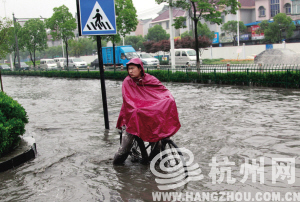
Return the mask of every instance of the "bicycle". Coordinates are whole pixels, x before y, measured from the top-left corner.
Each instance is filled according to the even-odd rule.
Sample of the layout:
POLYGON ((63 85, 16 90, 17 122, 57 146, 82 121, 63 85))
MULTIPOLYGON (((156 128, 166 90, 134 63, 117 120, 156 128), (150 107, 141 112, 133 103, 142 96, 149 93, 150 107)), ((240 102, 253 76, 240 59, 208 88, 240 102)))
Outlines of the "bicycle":
MULTIPOLYGON (((181 166, 183 167, 186 177, 188 177, 188 172, 183 154, 178 147, 170 138, 166 138, 154 143, 145 142, 140 138, 138 136, 134 136, 134 140, 129 154, 131 157, 131 161, 134 162, 139 162, 143 164, 149 164, 154 158, 158 161, 153 163, 158 163, 163 162, 164 166, 165 167, 169 167, 169 168, 181 166), (159 158, 156 156, 160 154, 159 158)), ((122 132, 120 132, 120 145, 122 141, 122 132)))

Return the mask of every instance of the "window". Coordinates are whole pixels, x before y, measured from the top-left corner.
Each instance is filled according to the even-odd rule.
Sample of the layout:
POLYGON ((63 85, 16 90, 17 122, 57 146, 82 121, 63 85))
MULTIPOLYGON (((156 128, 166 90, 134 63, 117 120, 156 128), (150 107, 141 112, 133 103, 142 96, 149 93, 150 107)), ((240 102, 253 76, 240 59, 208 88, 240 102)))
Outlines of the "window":
POLYGON ((176 51, 175 54, 175 56, 180 56, 180 51, 176 51))
POLYGON ((286 14, 291 14, 291 4, 287 3, 284 5, 284 6, 286 14))
POLYGON ((182 51, 182 56, 187 56, 186 52, 184 51, 182 51))
POLYGON ((225 21, 225 16, 223 15, 221 16, 222 22, 223 24, 225 21))
POLYGON ((299 14, 300 12, 300 0, 295 0, 293 1, 292 2, 292 13, 295 14, 299 14))
POLYGON ((262 6, 260 6, 259 9, 259 17, 264 17, 265 15, 265 8, 262 6))
POLYGON ((169 21, 167 21, 166 24, 166 29, 169 29, 169 21))
POLYGON ((273 17, 277 15, 279 12, 280 14, 280 7, 279 0, 271 0, 271 17, 273 17))

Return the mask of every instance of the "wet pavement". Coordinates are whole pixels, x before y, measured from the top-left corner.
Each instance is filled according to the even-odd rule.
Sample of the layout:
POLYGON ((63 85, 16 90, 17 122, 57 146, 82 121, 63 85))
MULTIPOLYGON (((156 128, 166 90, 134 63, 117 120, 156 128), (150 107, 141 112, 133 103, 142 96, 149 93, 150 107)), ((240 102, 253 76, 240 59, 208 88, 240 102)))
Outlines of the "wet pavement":
MULTIPOLYGON (((26 126, 26 136, 33 136, 36 141, 38 154, 37 158, 15 169, 0 174, 0 201, 132 201, 153 201, 152 192, 159 191, 155 178, 147 165, 132 163, 127 159, 125 166, 112 166, 112 159, 119 146, 119 136, 115 127, 122 102, 121 89, 122 81, 106 81, 110 130, 105 130, 103 117, 100 84, 100 80, 26 77, 3 76, 4 91, 20 103, 27 111, 29 118, 29 122, 26 126)), ((300 91, 296 90, 191 84, 173 83, 163 83, 172 93, 176 101, 182 127, 172 139, 180 146, 191 150, 195 157, 195 163, 199 163, 204 179, 197 181, 191 182, 175 190, 185 192, 240 191, 260 192, 274 191, 282 193, 298 191, 300 184, 300 171, 299 167, 300 141, 299 133, 300 117, 299 103, 300 91), (228 157, 230 162, 234 162, 231 175, 236 179, 235 183, 230 184, 226 182, 226 178, 220 183, 213 184, 209 174, 211 170, 210 164, 214 156, 221 161, 224 157, 228 157), (272 183, 272 158, 294 158, 296 162, 294 178, 295 182, 289 184, 289 178, 278 178, 276 183, 272 183), (257 176, 257 183, 252 182, 250 174, 247 181, 241 182, 244 175, 239 172, 246 158, 259 160, 261 156, 264 160, 264 174, 262 179, 257 176)))

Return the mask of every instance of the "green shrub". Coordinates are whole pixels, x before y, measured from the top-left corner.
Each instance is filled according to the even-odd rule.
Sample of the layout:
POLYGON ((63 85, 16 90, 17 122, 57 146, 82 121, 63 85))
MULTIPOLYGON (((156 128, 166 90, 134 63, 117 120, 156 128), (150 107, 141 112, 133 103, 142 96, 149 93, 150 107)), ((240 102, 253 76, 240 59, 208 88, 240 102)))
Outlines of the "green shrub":
MULTIPOLYGON (((246 69, 242 70, 233 68, 229 71, 225 72, 218 72, 218 69, 214 69, 212 67, 207 69, 200 68, 198 73, 196 69, 185 68, 181 68, 181 71, 172 72, 174 71, 171 69, 159 69, 145 68, 145 72, 157 77, 160 81, 165 82, 171 81, 174 82, 210 83, 232 85, 249 85, 271 87, 296 88, 300 88, 300 71, 291 69, 292 70, 279 69, 277 72, 272 69, 266 69, 263 71, 258 70, 255 72, 251 72, 246 69)), ((100 79, 99 71, 79 71, 75 70, 69 71, 52 70, 50 71, 6 71, 1 73, 4 75, 11 75, 34 76, 53 77, 76 78, 81 78, 100 79)), ((125 69, 122 71, 105 70, 105 78, 108 79, 123 80, 128 74, 125 69)))
POLYGON ((25 132, 25 124, 29 122, 28 121, 27 115, 25 109, 16 101, 2 92, 0 92, 0 156, 5 153, 9 151, 16 146, 17 146, 20 140, 20 136, 22 136, 25 132))

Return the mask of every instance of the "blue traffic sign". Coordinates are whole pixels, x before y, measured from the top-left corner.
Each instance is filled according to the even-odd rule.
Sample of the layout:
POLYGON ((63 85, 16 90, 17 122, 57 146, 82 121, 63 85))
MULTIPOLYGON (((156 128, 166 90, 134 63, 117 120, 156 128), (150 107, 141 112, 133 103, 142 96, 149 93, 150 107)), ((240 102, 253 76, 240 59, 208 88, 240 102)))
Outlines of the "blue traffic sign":
POLYGON ((113 35, 117 32, 116 28, 115 7, 114 0, 77 0, 77 4, 78 22, 79 35, 113 35))

